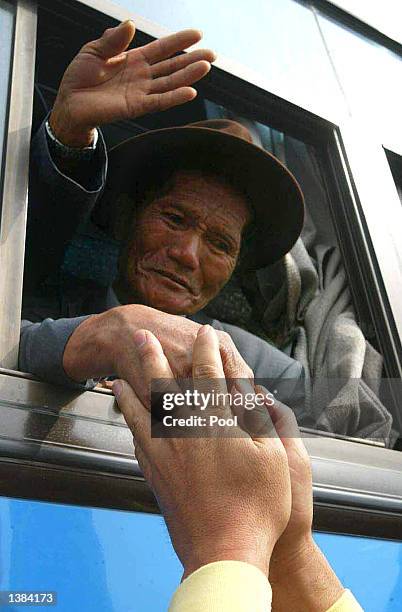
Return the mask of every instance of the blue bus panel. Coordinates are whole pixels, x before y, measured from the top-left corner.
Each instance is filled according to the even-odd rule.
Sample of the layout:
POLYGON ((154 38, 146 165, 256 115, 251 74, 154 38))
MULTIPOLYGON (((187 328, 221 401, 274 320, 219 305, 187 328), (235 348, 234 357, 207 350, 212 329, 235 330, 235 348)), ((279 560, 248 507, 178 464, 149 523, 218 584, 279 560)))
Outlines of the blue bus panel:
MULTIPOLYGON (((12 499, 1 497, 0 502, 0 589, 16 591, 56 591, 58 598, 55 608, 59 612, 73 612, 80 609, 89 612, 166 612, 170 598, 181 579, 182 567, 171 545, 163 519, 156 515, 90 508, 12 499)), ((402 608, 402 543, 359 537, 317 533, 315 538, 345 586, 350 588, 367 612, 399 612, 402 608)), ((38 610, 37 606, 9 607, 4 610, 38 610)))

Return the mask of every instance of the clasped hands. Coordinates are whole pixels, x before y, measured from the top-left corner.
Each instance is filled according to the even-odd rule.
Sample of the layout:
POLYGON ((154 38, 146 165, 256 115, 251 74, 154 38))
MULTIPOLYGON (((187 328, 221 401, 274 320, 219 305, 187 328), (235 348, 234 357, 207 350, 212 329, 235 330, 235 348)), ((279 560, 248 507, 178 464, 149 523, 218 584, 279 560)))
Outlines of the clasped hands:
MULTIPOLYGON (((184 567, 185 577, 206 563, 227 559, 244 561, 256 565, 268 576, 274 549, 278 562, 285 563, 289 555, 282 555, 282 548, 292 547, 292 558, 311 546, 312 503, 310 463, 292 411, 281 403, 263 407, 271 425, 270 433, 263 438, 243 431, 241 436, 227 437, 222 429, 217 426, 216 435, 203 438, 151 438, 150 401, 140 400, 133 388, 124 380, 116 380, 112 386, 119 406, 134 437, 136 456, 145 477, 153 490, 168 527, 174 547, 184 567)), ((220 354, 218 337, 214 329, 208 325, 200 328, 193 347, 192 372, 195 386, 205 390, 215 388, 218 380, 221 387, 225 377, 220 354)), ((174 379, 171 366, 157 338, 149 331, 139 330, 132 336, 142 366, 143 378, 150 388, 152 379, 174 379)))

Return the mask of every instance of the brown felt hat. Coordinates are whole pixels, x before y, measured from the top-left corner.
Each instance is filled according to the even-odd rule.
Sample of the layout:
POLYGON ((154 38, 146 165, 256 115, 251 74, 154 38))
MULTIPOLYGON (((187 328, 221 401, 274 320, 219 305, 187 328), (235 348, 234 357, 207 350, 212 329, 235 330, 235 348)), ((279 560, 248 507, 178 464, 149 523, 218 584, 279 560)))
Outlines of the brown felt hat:
POLYGON ((290 250, 301 233, 304 217, 304 198, 299 185, 294 177, 278 159, 253 143, 251 133, 242 125, 236 121, 216 119, 203 121, 179 127, 173 127, 150 131, 122 142, 109 150, 109 165, 107 185, 95 211, 94 220, 116 239, 121 238, 116 233, 116 218, 123 216, 121 202, 130 202, 131 207, 156 183, 160 182, 163 176, 169 177, 175 171, 188 168, 209 172, 221 177, 245 194, 254 212, 253 233, 244 239, 242 247, 242 258, 247 269, 257 269, 277 261, 290 250))

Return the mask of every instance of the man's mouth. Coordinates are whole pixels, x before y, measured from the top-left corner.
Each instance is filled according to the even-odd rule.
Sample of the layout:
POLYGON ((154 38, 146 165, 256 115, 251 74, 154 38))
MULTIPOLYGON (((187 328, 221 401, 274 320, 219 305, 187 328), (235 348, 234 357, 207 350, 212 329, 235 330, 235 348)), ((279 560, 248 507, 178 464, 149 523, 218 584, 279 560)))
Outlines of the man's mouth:
POLYGON ((188 291, 193 294, 195 293, 192 287, 188 281, 184 278, 173 273, 169 271, 164 270, 154 269, 153 271, 160 275, 165 277, 184 288, 188 291))

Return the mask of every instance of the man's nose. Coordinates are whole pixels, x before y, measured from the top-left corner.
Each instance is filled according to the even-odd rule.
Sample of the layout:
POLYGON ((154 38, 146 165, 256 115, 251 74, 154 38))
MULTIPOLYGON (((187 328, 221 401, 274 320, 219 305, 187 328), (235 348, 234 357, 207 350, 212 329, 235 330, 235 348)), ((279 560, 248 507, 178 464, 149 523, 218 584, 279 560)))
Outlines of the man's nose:
POLYGON ((196 270, 199 264, 199 258, 201 245, 200 238, 196 232, 187 231, 182 233, 180 236, 175 235, 175 242, 170 246, 169 253, 170 257, 183 267, 184 267, 190 270, 196 270))

